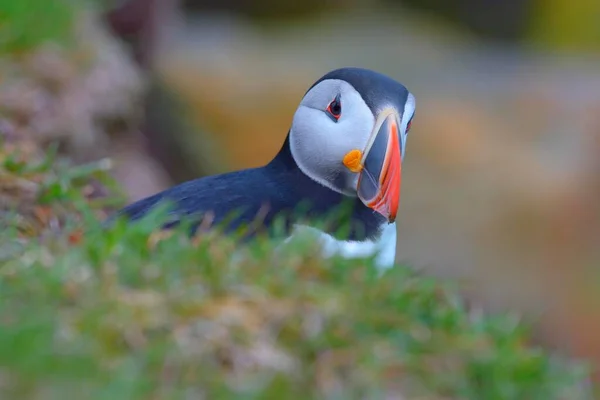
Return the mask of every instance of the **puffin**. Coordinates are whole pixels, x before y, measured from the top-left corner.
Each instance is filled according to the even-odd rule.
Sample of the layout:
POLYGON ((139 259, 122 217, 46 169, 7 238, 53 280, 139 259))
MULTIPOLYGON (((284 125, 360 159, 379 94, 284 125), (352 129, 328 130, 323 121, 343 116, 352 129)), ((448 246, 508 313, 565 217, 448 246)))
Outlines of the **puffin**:
POLYGON ((127 205, 114 215, 134 221, 143 217, 160 204, 168 204, 168 218, 161 228, 169 228, 188 218, 191 222, 192 235, 217 226, 226 234, 244 230, 243 240, 250 240, 260 233, 271 234, 277 224, 287 241, 304 231, 316 235, 325 256, 336 254, 349 258, 373 256, 378 267, 388 268, 394 265, 396 252, 396 220, 400 197, 402 164, 404 160, 407 140, 415 111, 415 97, 403 84, 384 74, 366 68, 346 67, 328 72, 311 85, 302 98, 293 116, 289 130, 278 153, 263 166, 203 177, 185 182, 127 205))

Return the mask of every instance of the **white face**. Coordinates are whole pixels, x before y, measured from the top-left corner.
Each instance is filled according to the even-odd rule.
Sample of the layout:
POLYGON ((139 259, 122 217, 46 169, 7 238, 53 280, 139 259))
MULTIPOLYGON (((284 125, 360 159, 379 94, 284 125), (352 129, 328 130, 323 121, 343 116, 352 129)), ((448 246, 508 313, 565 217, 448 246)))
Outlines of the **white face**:
POLYGON ((331 79, 322 81, 310 90, 302 100, 294 116, 290 132, 290 144, 292 155, 302 171, 308 176, 325 186, 348 195, 355 195, 357 175, 345 168, 342 161, 346 153, 354 149, 362 150, 366 146, 375 122, 373 114, 358 92, 348 83, 344 81, 331 79), (325 110, 328 106, 338 95, 341 103, 341 113, 337 122, 329 116, 325 110))
MULTIPOLYGON (((295 113, 290 131, 290 141, 291 153, 299 167, 310 178, 335 191, 351 196, 356 196, 356 189, 358 174, 350 171, 343 164, 344 156, 352 150, 357 149, 362 151, 367 145, 373 131, 376 120, 371 110, 357 91, 345 80, 329 79, 321 82, 312 88, 304 97, 295 113), (337 96, 341 105, 341 112, 337 120, 327 113, 327 108, 337 96)), ((406 142, 406 128, 414 112, 414 98, 410 94, 400 124, 400 139, 402 143, 402 157, 406 142)), ((383 109, 391 105, 381 105, 383 109)))
POLYGON ((402 116, 400 127, 401 134, 402 148, 402 160, 404 160, 405 153, 406 149, 406 144, 408 133, 407 129, 408 125, 411 121, 414 115, 415 109, 415 98, 410 92, 404 107, 404 112, 402 116))

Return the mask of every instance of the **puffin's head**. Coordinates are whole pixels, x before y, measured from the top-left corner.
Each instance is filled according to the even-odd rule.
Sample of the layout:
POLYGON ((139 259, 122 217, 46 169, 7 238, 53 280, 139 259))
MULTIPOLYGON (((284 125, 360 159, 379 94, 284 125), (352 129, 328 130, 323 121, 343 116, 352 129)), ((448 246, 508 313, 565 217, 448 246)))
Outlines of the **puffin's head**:
POLYGON ((357 68, 342 68, 328 73, 317 81, 306 93, 295 113, 289 135, 290 149, 295 162, 307 176, 333 190, 348 196, 357 196, 367 206, 380 213, 391 222, 395 220, 399 203, 401 178, 401 165, 404 158, 407 136, 415 110, 415 98, 403 85, 388 77, 373 71, 357 68))

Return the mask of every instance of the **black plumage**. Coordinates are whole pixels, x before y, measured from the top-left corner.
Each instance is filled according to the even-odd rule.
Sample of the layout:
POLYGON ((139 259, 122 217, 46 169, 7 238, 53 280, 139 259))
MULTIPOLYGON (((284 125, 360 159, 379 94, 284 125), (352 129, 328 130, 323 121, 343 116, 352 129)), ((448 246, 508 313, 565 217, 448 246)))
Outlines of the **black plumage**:
POLYGON ((360 93, 362 98, 374 114, 378 111, 378 107, 383 104, 392 104, 396 105, 398 110, 403 110, 409 95, 409 91, 405 87, 386 75, 374 71, 357 68, 348 67, 331 71, 322 77, 309 88, 307 92, 315 86, 324 80, 331 79, 337 79, 345 81, 349 83, 360 93))
MULTIPOLYGON (((367 207, 357 198, 350 198, 334 191, 310 179, 298 167, 291 154, 288 135, 282 148, 275 158, 265 166, 201 178, 180 184, 169 189, 133 203, 121 210, 117 215, 124 215, 133 220, 141 218, 162 201, 166 200, 173 204, 172 213, 176 220, 184 216, 190 217, 195 221, 194 230, 208 211, 212 216, 212 224, 221 226, 226 233, 250 224, 259 217, 262 229, 268 229, 278 215, 285 219, 288 232, 294 222, 301 220, 308 224, 321 222, 337 205, 342 210, 348 210, 347 218, 342 218, 348 225, 346 240, 362 240, 376 238, 385 222, 385 218, 367 207), (237 211, 232 218, 228 218, 233 211, 237 211), (304 205, 304 210, 298 209, 298 205, 304 205)), ((327 228, 328 233, 337 234, 341 232, 340 224, 331 224, 327 228)), ((248 232, 248 237, 252 237, 257 231, 248 232)))

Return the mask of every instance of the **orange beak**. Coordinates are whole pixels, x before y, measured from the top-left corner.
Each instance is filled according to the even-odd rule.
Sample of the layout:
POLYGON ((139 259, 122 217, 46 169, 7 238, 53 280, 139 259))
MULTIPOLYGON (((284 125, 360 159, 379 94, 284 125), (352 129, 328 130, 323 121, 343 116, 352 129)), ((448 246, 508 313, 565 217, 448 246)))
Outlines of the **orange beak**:
POLYGON ((369 144, 363 154, 362 169, 359 175, 357 189, 359 199, 367 206, 387 218, 390 223, 395 222, 399 204, 401 181, 401 172, 402 156, 400 135, 397 115, 393 112, 381 115, 379 119, 369 144))

